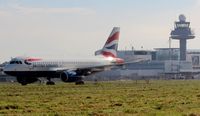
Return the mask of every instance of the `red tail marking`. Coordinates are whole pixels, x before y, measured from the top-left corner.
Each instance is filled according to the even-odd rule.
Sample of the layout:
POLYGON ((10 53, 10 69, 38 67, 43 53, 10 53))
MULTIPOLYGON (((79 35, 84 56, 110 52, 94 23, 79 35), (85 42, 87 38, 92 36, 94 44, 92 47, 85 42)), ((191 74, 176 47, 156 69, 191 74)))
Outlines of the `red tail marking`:
POLYGON ((108 44, 113 41, 116 40, 120 39, 119 38, 119 32, 117 32, 110 37, 108 39, 106 43, 107 44, 108 44))
POLYGON ((103 51, 102 54, 103 56, 107 57, 111 57, 115 58, 116 56, 110 52, 103 51))

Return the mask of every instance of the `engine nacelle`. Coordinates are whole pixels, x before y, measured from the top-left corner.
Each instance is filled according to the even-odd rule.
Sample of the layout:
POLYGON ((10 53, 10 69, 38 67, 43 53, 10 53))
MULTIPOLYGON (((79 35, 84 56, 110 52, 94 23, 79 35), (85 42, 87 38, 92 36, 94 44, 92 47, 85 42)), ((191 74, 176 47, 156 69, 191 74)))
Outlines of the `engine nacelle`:
POLYGON ((60 77, 63 82, 77 82, 75 81, 79 80, 79 78, 76 73, 77 72, 71 71, 63 71, 65 72, 61 73, 61 77, 60 77))

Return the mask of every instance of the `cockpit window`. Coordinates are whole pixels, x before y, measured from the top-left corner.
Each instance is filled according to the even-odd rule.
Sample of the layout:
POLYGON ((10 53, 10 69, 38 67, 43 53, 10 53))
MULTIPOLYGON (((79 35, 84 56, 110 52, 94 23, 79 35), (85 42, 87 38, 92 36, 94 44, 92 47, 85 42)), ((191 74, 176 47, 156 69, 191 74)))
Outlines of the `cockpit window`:
POLYGON ((11 61, 10 64, 15 64, 15 61, 11 61))
POLYGON ((21 61, 17 61, 16 60, 17 64, 22 64, 22 62, 21 61))
POLYGON ((10 64, 22 64, 22 62, 20 61, 10 61, 10 64))

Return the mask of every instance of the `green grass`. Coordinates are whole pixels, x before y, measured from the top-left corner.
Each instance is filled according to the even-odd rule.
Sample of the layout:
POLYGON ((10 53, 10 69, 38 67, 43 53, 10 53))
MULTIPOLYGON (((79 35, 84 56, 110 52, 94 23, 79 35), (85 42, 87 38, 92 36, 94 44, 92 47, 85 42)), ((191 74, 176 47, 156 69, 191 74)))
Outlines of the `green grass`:
POLYGON ((200 80, 172 80, 168 81, 164 80, 160 81, 156 81, 154 80, 147 84, 143 81, 139 81, 136 85, 135 81, 127 81, 105 82, 100 82, 96 84, 88 82, 84 85, 78 85, 66 83, 58 83, 54 86, 41 85, 37 84, 31 84, 26 86, 22 86, 16 83, 11 84, 5 83, 0 83, 0 115, 48 115, 52 116, 57 115, 71 115, 102 116, 108 116, 113 115, 117 116, 130 115, 143 116, 147 115, 152 116, 170 116, 182 116, 191 115, 191 116, 200 114, 200 80))

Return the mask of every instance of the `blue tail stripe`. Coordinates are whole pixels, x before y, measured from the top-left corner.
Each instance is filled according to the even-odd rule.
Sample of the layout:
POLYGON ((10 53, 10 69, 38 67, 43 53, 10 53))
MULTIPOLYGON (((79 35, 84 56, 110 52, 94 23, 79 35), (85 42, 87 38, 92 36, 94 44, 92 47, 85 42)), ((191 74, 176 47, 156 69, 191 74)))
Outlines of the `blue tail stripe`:
POLYGON ((107 49, 111 49, 116 50, 118 45, 116 44, 113 45, 105 48, 107 49))

